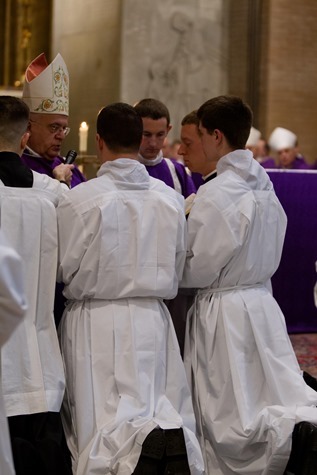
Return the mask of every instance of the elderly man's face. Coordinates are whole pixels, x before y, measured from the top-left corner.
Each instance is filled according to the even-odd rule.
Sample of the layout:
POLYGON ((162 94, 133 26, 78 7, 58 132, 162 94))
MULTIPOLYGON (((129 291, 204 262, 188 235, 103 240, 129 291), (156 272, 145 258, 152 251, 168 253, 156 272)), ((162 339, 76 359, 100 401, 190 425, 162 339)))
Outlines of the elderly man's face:
POLYGON ((68 126, 68 116, 57 114, 36 114, 32 113, 30 116, 30 130, 31 134, 27 145, 35 152, 47 160, 52 160, 61 153, 61 146, 64 139, 69 131, 68 126))
POLYGON ((292 148, 285 149, 278 151, 278 159, 282 167, 287 168, 292 168, 293 163, 295 160, 297 153, 297 148, 294 147, 292 148))

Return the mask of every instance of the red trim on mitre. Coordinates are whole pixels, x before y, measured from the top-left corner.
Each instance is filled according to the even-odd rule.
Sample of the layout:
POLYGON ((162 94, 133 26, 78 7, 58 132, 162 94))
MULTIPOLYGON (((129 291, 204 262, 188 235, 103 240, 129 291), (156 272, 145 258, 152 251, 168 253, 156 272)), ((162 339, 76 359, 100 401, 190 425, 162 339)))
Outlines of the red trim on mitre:
POLYGON ((41 53, 38 57, 33 60, 27 68, 25 75, 27 81, 29 82, 36 78, 38 76, 47 68, 48 64, 44 53, 41 53))

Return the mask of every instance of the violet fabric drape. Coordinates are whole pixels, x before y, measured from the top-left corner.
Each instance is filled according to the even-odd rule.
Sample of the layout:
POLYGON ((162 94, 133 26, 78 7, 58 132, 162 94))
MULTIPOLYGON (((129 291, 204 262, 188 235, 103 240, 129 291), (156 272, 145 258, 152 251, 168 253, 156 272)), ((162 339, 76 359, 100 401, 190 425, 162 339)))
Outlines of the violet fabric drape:
POLYGON ((287 215, 288 222, 284 246, 280 265, 272 280, 273 293, 285 316, 287 327, 289 333, 317 332, 317 309, 314 303, 314 288, 317 278, 315 263, 317 259, 317 171, 273 170, 267 170, 272 181, 277 195, 287 215))

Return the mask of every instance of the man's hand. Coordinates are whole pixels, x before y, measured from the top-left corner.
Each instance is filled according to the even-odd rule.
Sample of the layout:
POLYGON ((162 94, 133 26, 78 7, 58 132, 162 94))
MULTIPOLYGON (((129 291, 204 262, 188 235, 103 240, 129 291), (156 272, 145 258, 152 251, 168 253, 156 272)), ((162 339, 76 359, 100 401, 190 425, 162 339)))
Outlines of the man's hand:
POLYGON ((54 177, 55 178, 61 182, 65 182, 70 188, 72 175, 72 170, 74 167, 74 165, 71 165, 61 164, 59 165, 53 169, 53 173, 54 177))

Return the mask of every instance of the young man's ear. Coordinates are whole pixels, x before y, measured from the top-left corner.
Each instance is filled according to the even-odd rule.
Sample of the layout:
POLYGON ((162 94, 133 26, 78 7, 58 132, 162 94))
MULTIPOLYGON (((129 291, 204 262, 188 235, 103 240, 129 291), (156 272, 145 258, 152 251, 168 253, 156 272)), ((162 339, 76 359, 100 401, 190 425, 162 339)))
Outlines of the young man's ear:
POLYGON ((214 132, 215 138, 219 143, 221 142, 223 137, 223 133, 218 129, 214 129, 213 134, 214 132))
POLYGON ((171 123, 167 128, 167 134, 166 135, 169 133, 172 128, 172 127, 171 123))
POLYGON ((23 149, 24 150, 26 146, 28 141, 31 134, 31 133, 29 130, 25 132, 21 138, 20 144, 20 148, 23 153, 23 149))
POLYGON ((96 141, 98 150, 102 150, 104 146, 104 142, 103 140, 97 132, 96 137, 96 141))

